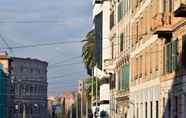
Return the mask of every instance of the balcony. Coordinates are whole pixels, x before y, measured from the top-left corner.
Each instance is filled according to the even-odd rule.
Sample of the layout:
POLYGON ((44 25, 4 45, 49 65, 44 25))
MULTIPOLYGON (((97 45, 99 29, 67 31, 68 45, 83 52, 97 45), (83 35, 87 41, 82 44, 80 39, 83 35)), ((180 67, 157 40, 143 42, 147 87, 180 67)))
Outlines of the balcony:
POLYGON ((123 90, 119 91, 117 91, 116 96, 117 100, 128 100, 129 98, 129 90, 123 91, 125 90, 121 91, 123 90))
POLYGON ((170 13, 159 13, 161 14, 156 14, 153 18, 152 30, 154 34, 157 34, 159 38, 163 38, 170 39, 168 38, 172 37, 172 31, 171 27, 172 23, 172 14, 170 13))
POLYGON ((93 4, 102 4, 103 0, 93 0, 93 4))
POLYGON ((177 17, 186 17, 186 0, 174 0, 174 16, 177 17))
POLYGON ((111 59, 105 59, 104 62, 104 67, 107 71, 112 72, 113 70, 113 60, 111 59))

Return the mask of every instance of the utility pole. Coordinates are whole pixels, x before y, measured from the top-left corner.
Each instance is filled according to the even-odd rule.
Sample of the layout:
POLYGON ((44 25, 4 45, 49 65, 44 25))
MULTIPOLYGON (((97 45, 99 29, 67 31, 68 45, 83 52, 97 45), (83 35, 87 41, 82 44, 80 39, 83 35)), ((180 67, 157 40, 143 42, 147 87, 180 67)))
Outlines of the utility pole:
POLYGON ((79 107, 78 103, 79 105, 78 98, 78 93, 76 93, 76 118, 79 118, 78 114, 79 112, 78 113, 79 110, 78 105, 79 107))
POLYGON ((80 99, 81 103, 81 111, 80 116, 81 114, 80 118, 81 117, 83 116, 83 107, 82 100, 83 102, 82 98, 83 100, 82 96, 82 92, 80 93, 81 97, 80 96, 81 100, 80 99))

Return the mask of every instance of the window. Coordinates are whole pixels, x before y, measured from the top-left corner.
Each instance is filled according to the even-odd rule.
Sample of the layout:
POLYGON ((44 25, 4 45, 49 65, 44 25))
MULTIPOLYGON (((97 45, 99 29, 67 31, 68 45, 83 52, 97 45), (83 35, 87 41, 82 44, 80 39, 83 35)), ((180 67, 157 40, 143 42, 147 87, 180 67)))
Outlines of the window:
POLYGON ((148 54, 149 56, 150 68, 150 73, 152 73, 153 65, 152 66, 153 62, 153 57, 152 59, 153 55, 152 48, 150 48, 150 50, 148 54))
POLYGON ((171 12, 172 10, 172 4, 171 0, 164 0, 164 12, 171 12))
POLYGON ((20 70, 21 74, 22 73, 24 69, 23 68, 21 65, 20 70))
POLYGON ((110 29, 112 29, 114 25, 114 12, 115 11, 111 12, 110 19, 110 29))
POLYGON ((113 41, 111 45, 112 47, 112 53, 111 51, 112 55, 112 59, 114 59, 114 44, 113 41))
POLYGON ((165 61, 166 67, 165 71, 169 73, 170 72, 171 72, 176 69, 177 69, 178 61, 177 57, 178 59, 177 45, 177 40, 173 41, 167 44, 166 46, 165 53, 164 51, 166 58, 165 56, 165 61))
POLYGON ((128 90, 129 88, 129 64, 125 64, 123 67, 122 73, 123 71, 122 78, 122 89, 124 90, 128 90))
POLYGON ((115 82, 116 78, 115 80, 115 74, 112 74, 110 82, 110 89, 115 89, 115 82))
POLYGON ((147 106, 148 108, 148 103, 146 101, 145 106, 145 118, 149 117, 148 116, 148 110, 147 106))
POLYGON ((178 118, 178 106, 179 108, 178 103, 178 97, 176 96, 174 97, 175 101, 175 118, 178 118))
POLYGON ((159 118, 159 101, 156 101, 156 118, 159 118))
POLYGON ((32 95, 34 92, 34 88, 32 87, 30 87, 30 94, 32 95))
POLYGON ((172 108, 171 102, 171 98, 169 98, 168 101, 168 118, 172 117, 171 116, 171 106, 172 108))
POLYGON ((139 22, 137 22, 136 25, 136 44, 138 42, 139 36, 139 22))
POLYGON ((153 102, 151 100, 150 105, 150 118, 153 118, 153 102))
POLYGON ((117 79, 118 83, 118 89, 119 91, 121 87, 120 83, 121 84, 120 80, 121 82, 121 71, 119 71, 118 74, 118 81, 117 79))
POLYGON ((123 45, 124 41, 123 43, 124 38, 123 40, 124 36, 123 34, 124 33, 120 34, 120 52, 124 51, 123 50, 123 45))
POLYGON ((139 107, 137 103, 137 118, 139 118, 139 107))
POLYGON ((158 71, 159 69, 159 61, 160 55, 159 57, 160 53, 160 52, 158 44, 157 45, 155 50, 156 51, 152 53, 155 53, 155 59, 156 57, 155 66, 155 70, 158 71))
POLYGON ((140 59, 136 58, 136 77, 135 77, 137 80, 138 76, 139 67, 138 60, 140 59))
POLYGON ((123 2, 120 2, 118 6, 118 23, 122 18, 124 13, 123 6, 123 2))
POLYGON ((182 52, 182 56, 181 63, 182 63, 184 68, 186 68, 186 33, 183 37, 183 43, 182 52))
POLYGON ((142 62, 142 56, 140 56, 139 61, 139 76, 141 79, 142 75, 142 65, 143 67, 142 62))
POLYGON ((145 61, 144 62, 145 66, 144 64, 145 70, 144 71, 145 77, 146 79, 147 73, 147 58, 148 60, 147 56, 147 52, 146 51, 144 57, 145 61))
POLYGON ((165 103, 165 97, 163 97, 163 106, 164 110, 166 106, 165 103))

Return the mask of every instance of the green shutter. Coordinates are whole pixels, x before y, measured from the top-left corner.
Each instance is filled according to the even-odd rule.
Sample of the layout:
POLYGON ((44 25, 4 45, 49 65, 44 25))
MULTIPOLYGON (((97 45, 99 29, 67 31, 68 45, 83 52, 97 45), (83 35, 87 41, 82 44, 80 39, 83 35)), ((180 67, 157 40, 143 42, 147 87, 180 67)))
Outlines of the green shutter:
POLYGON ((129 64, 126 64, 125 67, 125 89, 128 90, 129 88, 129 64))
POLYGON ((168 50, 167 55, 167 61, 168 67, 167 72, 171 72, 172 70, 172 44, 170 42, 167 46, 167 52, 168 50))
POLYGON ((182 60, 181 64, 182 63, 184 68, 186 68, 186 33, 183 37, 183 41, 182 44, 183 42, 182 46, 183 44, 182 51, 182 57, 181 62, 182 60))
POLYGON ((166 64, 166 47, 163 47, 163 72, 165 75, 167 67, 166 64))
POLYGON ((120 90, 122 90, 123 86, 123 81, 122 83, 123 79, 123 70, 121 68, 120 73, 120 90))
POLYGON ((122 69, 122 90, 128 90, 129 88, 129 64, 125 64, 122 69))
POLYGON ((166 59, 165 57, 166 63, 166 72, 169 72, 169 45, 166 45, 166 49, 165 47, 166 53, 166 59))
POLYGON ((177 56, 177 40, 176 40, 172 42, 172 68, 174 71, 177 67, 177 59, 178 61, 177 56))
POLYGON ((125 77, 125 69, 123 65, 122 72, 122 88, 124 91, 125 87, 125 79, 124 81, 125 77))
POLYGON ((118 6, 118 23, 120 21, 123 16, 123 2, 120 2, 118 6))

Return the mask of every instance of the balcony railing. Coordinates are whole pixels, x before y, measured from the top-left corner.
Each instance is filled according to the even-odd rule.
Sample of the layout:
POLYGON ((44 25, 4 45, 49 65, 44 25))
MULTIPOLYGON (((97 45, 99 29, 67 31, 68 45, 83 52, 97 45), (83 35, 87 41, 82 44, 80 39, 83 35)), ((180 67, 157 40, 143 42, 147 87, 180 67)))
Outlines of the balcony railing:
POLYGON ((116 97, 119 98, 128 98, 129 96, 129 90, 123 91, 125 90, 121 91, 123 90, 119 91, 116 92, 116 97))
POLYGON ((186 17, 186 0, 174 0, 174 13, 175 17, 186 17))
POLYGON ((172 25, 172 20, 173 22, 172 18, 172 14, 170 13, 158 13, 160 14, 156 14, 153 18, 153 21, 152 30, 154 34, 158 34, 158 37, 161 38, 167 38, 172 37, 172 30, 170 26, 172 25))
POLYGON ((93 0, 93 4, 102 4, 103 0, 93 0))
POLYGON ((113 68, 113 59, 105 59, 104 61, 104 65, 106 69, 112 70, 113 68))

